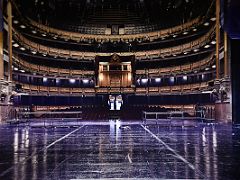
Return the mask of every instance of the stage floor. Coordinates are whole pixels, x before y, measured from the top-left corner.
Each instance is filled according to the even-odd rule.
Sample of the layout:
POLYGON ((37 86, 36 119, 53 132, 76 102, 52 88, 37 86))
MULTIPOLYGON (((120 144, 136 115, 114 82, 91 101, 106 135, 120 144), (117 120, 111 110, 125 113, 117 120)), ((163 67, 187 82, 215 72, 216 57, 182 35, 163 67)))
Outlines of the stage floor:
POLYGON ((79 179, 128 179, 132 180, 175 179, 240 179, 240 126, 223 125, 215 124, 200 124, 196 127, 183 127, 161 126, 153 124, 145 126, 140 123, 134 123, 127 125, 122 125, 120 121, 109 121, 101 124, 85 123, 77 127, 66 128, 62 127, 54 128, 45 128, 21 127, 6 125, 0 125, 0 180, 6 180, 10 179, 17 180, 45 180, 49 179, 54 180, 79 179))

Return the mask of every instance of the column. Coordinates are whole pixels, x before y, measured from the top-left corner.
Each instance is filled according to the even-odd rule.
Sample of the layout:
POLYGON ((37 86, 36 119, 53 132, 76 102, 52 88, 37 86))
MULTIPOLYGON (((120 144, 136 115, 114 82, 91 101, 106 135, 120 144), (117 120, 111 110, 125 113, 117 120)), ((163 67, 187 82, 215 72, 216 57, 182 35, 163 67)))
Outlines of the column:
POLYGON ((4 79, 4 68, 3 53, 3 2, 4 1, 0 0, 0 24, 1 22, 0 27, 0 80, 4 79))
POLYGON ((8 22, 8 53, 9 57, 8 70, 8 81, 12 81, 12 6, 10 1, 9 0, 7 6, 8 22))
POLYGON ((228 37, 227 32, 224 32, 224 77, 227 78, 229 77, 229 63, 228 48, 228 37))
POLYGON ((216 79, 219 80, 220 78, 220 62, 219 57, 220 41, 220 0, 216 0, 216 79))

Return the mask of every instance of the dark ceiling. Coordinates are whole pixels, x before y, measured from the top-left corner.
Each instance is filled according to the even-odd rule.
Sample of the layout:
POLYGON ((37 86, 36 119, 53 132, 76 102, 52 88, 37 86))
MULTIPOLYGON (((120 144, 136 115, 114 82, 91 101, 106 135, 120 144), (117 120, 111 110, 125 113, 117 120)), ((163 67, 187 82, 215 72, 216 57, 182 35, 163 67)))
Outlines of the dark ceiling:
POLYGON ((136 25, 139 24, 143 25, 150 24, 166 24, 169 26, 183 23, 198 16, 203 16, 207 11, 213 0, 141 0, 29 0, 26 4, 26 0, 15 0, 23 14, 43 23, 52 25, 61 23, 65 24, 84 25, 88 24, 109 25, 116 24, 121 25, 132 24, 136 25))

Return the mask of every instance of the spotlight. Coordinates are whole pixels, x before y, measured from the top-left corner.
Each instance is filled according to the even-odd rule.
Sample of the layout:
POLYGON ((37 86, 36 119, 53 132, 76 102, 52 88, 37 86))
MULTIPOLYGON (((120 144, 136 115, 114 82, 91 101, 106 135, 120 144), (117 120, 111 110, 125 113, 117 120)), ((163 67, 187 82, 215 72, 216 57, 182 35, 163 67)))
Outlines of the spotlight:
POLYGON ((174 81, 174 77, 170 77, 170 82, 173 83, 174 81))
POLYGON ((187 76, 183 76, 183 80, 185 81, 189 78, 187 76))
POLYGON ((214 45, 216 44, 216 41, 212 41, 211 44, 214 45))
POLYGON ((15 69, 13 70, 18 71, 18 68, 16 67, 13 68, 15 69))
POLYGON ((47 80, 47 77, 43 77, 43 82, 47 82, 48 78, 47 80))
POLYGON ((13 47, 17 47, 15 48, 19 47, 19 44, 15 43, 14 42, 13 47))
POLYGON ((46 34, 42 34, 43 38, 44 37, 48 36, 46 34))
POLYGON ((192 51, 197 52, 199 51, 199 49, 195 49, 192 51))
POLYGON ((189 33, 187 31, 183 33, 183 35, 187 35, 189 33))
POLYGON ((25 70, 20 70, 20 72, 25 73, 25 70))
POLYGON ((210 47, 210 45, 205 45, 204 48, 206 49, 210 47))
POLYGON ((141 82, 145 84, 146 83, 148 82, 148 79, 141 79, 141 82))
POLYGON ((84 79, 82 80, 84 84, 88 84, 89 82, 89 80, 88 79, 84 79))
POLYGON ((35 51, 30 52, 33 54, 34 54, 38 53, 35 51))
POLYGON ((38 33, 34 30, 32 30, 32 33, 34 34, 38 33))
POLYGON ((157 78, 156 77, 155 82, 160 83, 161 82, 161 78, 157 78))
POLYGON ((24 47, 20 47, 20 50, 25 51, 26 49, 24 47))
POLYGON ((24 25, 20 25, 20 28, 25 29, 27 27, 24 25))
POLYGON ((209 26, 209 22, 207 22, 203 24, 205 25, 203 26, 209 26))
POLYGON ((73 84, 77 81, 74 79, 69 79, 69 81, 72 85, 73 84))
POLYGON ((192 30, 195 32, 198 30, 195 28, 192 30))
POLYGON ((216 21, 216 17, 214 17, 209 20, 213 21, 216 21))
POLYGON ((212 68, 215 69, 216 67, 216 65, 212 65, 212 68))
POLYGON ((13 21, 14 24, 18 24, 20 22, 16 20, 13 21))

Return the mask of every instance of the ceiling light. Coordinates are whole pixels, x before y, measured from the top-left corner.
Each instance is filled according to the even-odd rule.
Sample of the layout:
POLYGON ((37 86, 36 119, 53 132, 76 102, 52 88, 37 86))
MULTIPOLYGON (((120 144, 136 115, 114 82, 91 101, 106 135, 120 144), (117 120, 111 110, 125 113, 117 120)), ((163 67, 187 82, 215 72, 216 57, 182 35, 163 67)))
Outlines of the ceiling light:
POLYGON ((174 54, 172 55, 175 57, 178 55, 174 54))
POLYGON ((13 68, 15 69, 13 70, 18 71, 18 68, 16 67, 13 68))
POLYGON ((53 39, 57 39, 57 36, 54 36, 53 39))
POLYGON ((41 54, 45 57, 48 55, 45 54, 41 54))
POLYGON ((35 51, 30 52, 33 54, 34 54, 38 53, 35 51))
POLYGON ((199 51, 199 49, 195 49, 192 51, 197 52, 199 51))
POLYGON ((170 83, 171 81, 173 83, 175 79, 173 78, 175 77, 170 77, 169 81, 170 79, 170 83))
POLYGON ((161 40, 165 40, 165 37, 162 37, 161 40))
POLYGON ((195 32, 198 30, 195 28, 192 30, 195 32))
POLYGON ((187 35, 189 33, 187 31, 183 33, 183 35, 187 35))
POLYGON ((209 26, 209 22, 207 22, 203 24, 205 25, 203 26, 209 26))
POLYGON ((84 84, 90 83, 89 82, 89 80, 88 79, 84 79, 82 80, 84 84))
POLYGON ((206 49, 210 47, 210 45, 205 45, 204 48, 206 48, 206 49))
POLYGON ((25 29, 27 27, 24 25, 20 25, 20 28, 25 29))
POLYGON ((187 76, 183 76, 183 80, 187 81, 186 80, 189 78, 187 76))
POLYGON ((158 83, 161 82, 161 78, 156 78, 155 81, 156 82, 158 83))
POLYGON ((185 55, 189 53, 187 52, 182 53, 185 55))
POLYGON ((213 21, 216 21, 216 17, 214 17, 209 20, 213 21))
POLYGON ((17 47, 15 48, 19 47, 19 44, 15 43, 14 42, 13 47, 17 47))
POLYGON ((174 33, 173 38, 176 38, 178 36, 175 34, 174 33))
POLYGON ((215 69, 216 67, 216 65, 212 65, 212 68, 215 69))
POLYGON ((211 68, 208 67, 204 69, 206 70, 207 71, 211 68))
POLYGON ((20 22, 16 20, 13 21, 14 24, 18 24, 20 22))
POLYGON ((212 41, 211 44, 214 45, 216 44, 216 41, 212 41))
POLYGON ((69 79, 69 82, 73 84, 77 81, 74 79, 69 79))
POLYGON ((34 30, 32 30, 32 33, 34 34, 38 33, 34 30))
POLYGON ((25 51, 26 49, 24 47, 20 47, 20 50, 25 51))
POLYGON ((25 70, 20 70, 20 72, 25 73, 25 70))
POLYGON ((43 82, 47 82, 48 78, 47 80, 47 77, 43 77, 43 82))
POLYGON ((44 37, 48 36, 46 34, 42 34, 43 38, 44 37))
POLYGON ((142 84, 143 83, 147 83, 148 81, 148 79, 141 79, 142 84))

